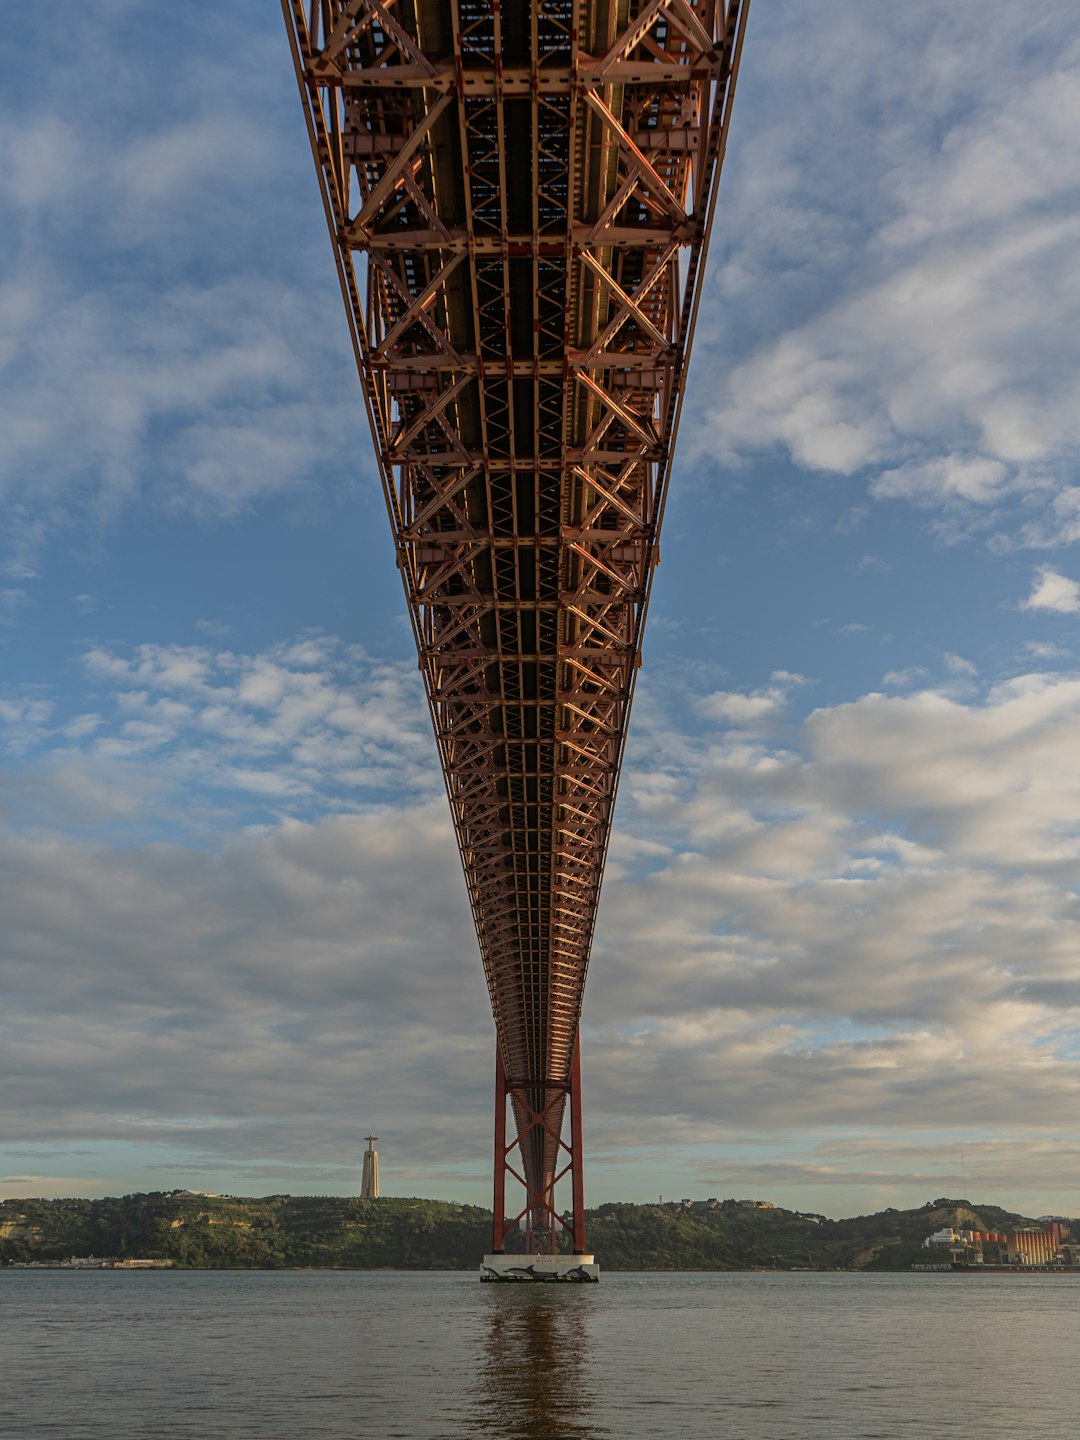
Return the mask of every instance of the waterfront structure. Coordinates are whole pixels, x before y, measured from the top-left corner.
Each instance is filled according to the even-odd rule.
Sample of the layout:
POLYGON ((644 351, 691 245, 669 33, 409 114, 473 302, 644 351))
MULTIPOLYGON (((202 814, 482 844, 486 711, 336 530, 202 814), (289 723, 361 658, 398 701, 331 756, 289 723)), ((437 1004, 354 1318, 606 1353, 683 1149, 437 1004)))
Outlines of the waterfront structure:
POLYGON ((366 1137, 368 1144, 368 1148, 363 1157, 363 1166, 361 1192, 361 1198, 376 1199, 379 1195, 379 1179, 378 1154, 374 1147, 378 1137, 370 1135, 366 1137))
POLYGON ((92 1255, 83 1257, 73 1256, 66 1259, 18 1261, 9 1262, 9 1268, 18 1269, 68 1269, 85 1270, 108 1269, 139 1270, 172 1268, 176 1262, 170 1258, 142 1258, 96 1257, 92 1255))
POLYGON ((485 1275, 501 1273, 507 1233, 523 1219, 527 1253, 556 1255, 560 1231, 573 1254, 565 1273, 593 1265, 585 1250, 579 1026, 582 995, 653 574, 749 0, 282 0, 321 191, 496 1022, 494 1239, 485 1275), (573 1193, 568 1222, 556 1207, 555 1188, 567 1176, 573 1193), (507 1177, 524 1191, 507 1215, 507 1177))
POLYGON ((924 1248, 940 1247, 948 1248, 954 1260, 978 1265, 986 1263, 986 1247, 990 1246, 998 1263, 1019 1266, 1040 1266, 1073 1263, 1073 1246, 1069 1243, 1069 1228, 1057 1219, 1011 1231, 999 1231, 945 1228, 932 1233, 924 1242, 924 1248))

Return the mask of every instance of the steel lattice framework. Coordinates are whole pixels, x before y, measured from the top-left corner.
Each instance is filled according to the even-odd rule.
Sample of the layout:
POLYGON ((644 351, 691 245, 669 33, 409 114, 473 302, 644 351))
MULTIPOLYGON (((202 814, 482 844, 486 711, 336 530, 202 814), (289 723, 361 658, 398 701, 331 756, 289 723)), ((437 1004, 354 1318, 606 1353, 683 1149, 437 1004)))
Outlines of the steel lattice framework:
POLYGON ((553 1180, 575 1162, 575 1209, 580 1210, 580 1144, 561 1138, 567 1096, 576 1109, 576 1032, 675 435, 749 0, 283 0, 304 105, 498 1031, 500 1077, 513 1106, 518 1138, 496 1158, 499 1172, 517 1145, 530 1211, 553 1210, 553 1180))

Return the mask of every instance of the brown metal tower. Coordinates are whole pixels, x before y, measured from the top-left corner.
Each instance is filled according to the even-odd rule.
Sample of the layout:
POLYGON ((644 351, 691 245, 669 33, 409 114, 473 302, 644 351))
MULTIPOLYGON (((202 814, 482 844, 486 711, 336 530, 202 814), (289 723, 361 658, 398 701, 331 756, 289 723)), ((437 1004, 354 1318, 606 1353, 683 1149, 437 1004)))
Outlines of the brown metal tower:
POLYGON ((503 1250, 505 1174, 523 1183, 530 1251, 554 1250, 559 1228, 584 1252, 577 1024, 673 449, 749 0, 282 0, 317 168, 497 1026, 495 1251, 503 1250), (573 1222, 555 1214, 554 1182, 569 1170, 573 1178, 573 1222), (504 1138, 509 1098, 517 1136, 504 1138), (569 1100, 572 1138, 562 1135, 569 1100))

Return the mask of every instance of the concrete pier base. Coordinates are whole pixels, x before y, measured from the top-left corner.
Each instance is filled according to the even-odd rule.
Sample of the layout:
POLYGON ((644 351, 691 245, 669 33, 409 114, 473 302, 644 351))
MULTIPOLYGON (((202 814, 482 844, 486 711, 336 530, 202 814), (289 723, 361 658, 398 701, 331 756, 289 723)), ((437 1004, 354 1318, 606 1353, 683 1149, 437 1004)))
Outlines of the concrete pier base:
POLYGON ((599 1267, 592 1254, 562 1255, 489 1254, 484 1256, 480 1269, 481 1281, 594 1283, 599 1281, 599 1267))

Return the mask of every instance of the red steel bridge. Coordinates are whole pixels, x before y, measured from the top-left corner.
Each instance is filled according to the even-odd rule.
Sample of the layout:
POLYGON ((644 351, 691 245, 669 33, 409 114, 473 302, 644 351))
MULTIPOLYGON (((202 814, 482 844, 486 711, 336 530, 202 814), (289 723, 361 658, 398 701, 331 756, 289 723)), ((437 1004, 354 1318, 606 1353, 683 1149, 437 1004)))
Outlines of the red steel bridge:
POLYGON ((585 1256, 579 1041, 582 997, 661 524, 749 0, 282 0, 326 214, 497 1027, 493 1259, 501 1255, 508 1226, 523 1221, 530 1255, 554 1254, 562 1231, 574 1256, 585 1256), (571 1219, 556 1211, 555 1182, 572 1177, 571 1219), (524 1187, 520 1214, 506 1219, 506 1176, 524 1187))

